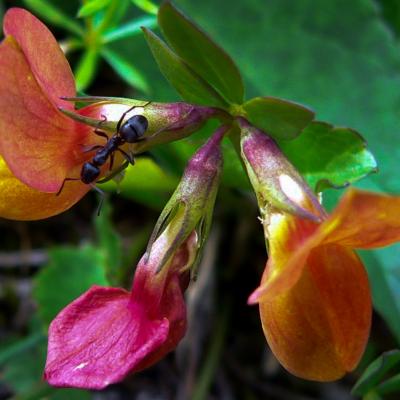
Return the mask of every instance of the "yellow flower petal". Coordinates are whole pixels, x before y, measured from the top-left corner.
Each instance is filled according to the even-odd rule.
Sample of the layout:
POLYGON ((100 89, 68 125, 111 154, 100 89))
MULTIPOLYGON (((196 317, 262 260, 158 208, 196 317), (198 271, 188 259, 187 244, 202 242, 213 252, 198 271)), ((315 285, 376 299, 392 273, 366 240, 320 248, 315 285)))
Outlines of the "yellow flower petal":
POLYGON ((60 213, 68 209, 83 197, 91 187, 83 184, 79 181, 68 182, 58 197, 55 193, 48 193, 40 192, 27 186, 13 176, 2 158, 0 156, 0 217, 15 220, 34 220, 46 218, 60 213))

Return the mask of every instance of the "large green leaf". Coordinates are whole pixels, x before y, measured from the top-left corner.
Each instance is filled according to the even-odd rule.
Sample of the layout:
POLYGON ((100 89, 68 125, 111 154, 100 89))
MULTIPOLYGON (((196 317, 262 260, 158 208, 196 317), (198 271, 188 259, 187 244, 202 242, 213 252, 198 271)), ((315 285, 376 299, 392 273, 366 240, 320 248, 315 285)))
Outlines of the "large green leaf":
POLYGON ((287 156, 307 180, 311 187, 320 190, 330 186, 337 187, 342 187, 358 180, 370 173, 376 171, 377 166, 374 157, 366 147, 366 144, 362 137, 355 131, 348 128, 336 127, 325 123, 317 122, 312 122, 296 139, 289 141, 281 141, 280 144, 282 149, 287 156))
POLYGON ((223 107, 227 107, 226 103, 212 87, 207 83, 195 72, 178 56, 156 35, 148 29, 143 28, 146 40, 158 64, 161 71, 172 86, 176 89, 183 99, 196 104, 223 107))
POLYGON ((268 97, 258 97, 250 100, 243 104, 243 108, 247 115, 248 120, 253 124, 267 133, 271 136, 277 139, 292 139, 299 135, 302 130, 314 119, 314 112, 307 108, 299 104, 278 98, 268 97))
POLYGON ((379 6, 380 11, 385 21, 386 21, 393 32, 398 38, 400 35, 400 2, 397 0, 376 0, 376 2, 379 6))
POLYGON ((337 0, 329 2, 317 2, 313 0, 267 0, 256 0, 241 2, 204 0, 200 2, 185 0, 176 0, 176 4, 184 9, 190 15, 195 15, 198 23, 230 53, 242 72, 249 97, 265 95, 288 99, 311 106, 317 112, 317 118, 341 126, 349 126, 362 133, 379 163, 380 173, 369 177, 384 190, 400 192, 400 179, 392 172, 397 170, 400 157, 400 146, 394 146, 400 136, 399 92, 400 82, 400 52, 398 46, 381 17, 373 0, 337 0), (251 27, 243 21, 251 21, 251 27))
POLYGON ((38 312, 45 323, 50 323, 60 310, 88 289, 95 284, 106 286, 109 284, 106 278, 105 258, 103 252, 90 246, 80 248, 67 247, 61 248, 55 248, 49 252, 50 261, 37 276, 34 297, 38 304, 39 308, 38 312))
POLYGON ((196 72, 206 81, 212 85, 222 96, 230 102, 239 104, 243 102, 244 89, 241 75, 237 67, 229 55, 201 30, 188 18, 179 11, 169 2, 164 2, 159 9, 158 17, 159 25, 167 41, 179 56, 196 72))
POLYGON ((400 365, 400 350, 393 350, 384 353, 370 364, 364 372, 353 388, 352 392, 353 394, 361 396, 366 394, 378 385, 387 373, 393 369, 397 370, 400 365))
POLYGON ((367 267, 368 274, 371 284, 373 301, 375 309, 380 313, 387 323, 396 337, 400 345, 400 280, 399 265, 400 245, 398 244, 385 248, 376 250, 372 252, 363 251, 362 255, 367 267))

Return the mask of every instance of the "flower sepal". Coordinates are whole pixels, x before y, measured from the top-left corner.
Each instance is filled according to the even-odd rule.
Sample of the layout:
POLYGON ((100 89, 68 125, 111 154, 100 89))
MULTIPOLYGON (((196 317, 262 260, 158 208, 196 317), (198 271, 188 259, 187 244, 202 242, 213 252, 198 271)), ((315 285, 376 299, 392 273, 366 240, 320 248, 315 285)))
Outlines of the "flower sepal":
POLYGON ((320 223, 325 217, 325 213, 316 197, 302 177, 288 160, 279 148, 275 141, 264 132, 250 124, 245 118, 239 117, 237 121, 241 131, 241 138, 240 142, 242 159, 246 167, 247 173, 256 194, 262 218, 266 218, 272 211, 285 212, 320 223))
MULTIPOLYGON (((183 214, 179 231, 173 244, 172 242, 169 251, 165 253, 164 257, 160 262, 158 269, 160 271, 173 253, 191 232, 196 232, 198 237, 199 255, 201 253, 210 229, 215 200, 219 184, 219 180, 223 161, 220 143, 228 128, 227 126, 223 126, 218 129, 207 143, 201 147, 189 161, 182 178, 177 188, 162 212, 156 224, 148 244, 147 253, 150 254, 152 246, 164 229, 177 214, 183 214)), ((195 271, 199 258, 197 258, 193 265, 193 271, 195 271)))

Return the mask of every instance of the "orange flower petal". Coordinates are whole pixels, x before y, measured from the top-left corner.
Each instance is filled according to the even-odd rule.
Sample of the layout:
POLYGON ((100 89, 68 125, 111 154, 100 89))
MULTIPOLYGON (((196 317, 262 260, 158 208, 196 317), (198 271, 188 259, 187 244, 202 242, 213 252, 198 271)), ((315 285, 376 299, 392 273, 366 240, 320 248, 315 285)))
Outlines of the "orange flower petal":
POLYGON ((34 76, 44 93, 46 93, 52 103, 68 108, 73 109, 73 104, 64 102, 59 97, 66 96, 72 97, 76 94, 74 79, 71 69, 60 47, 52 34, 43 23, 26 10, 19 8, 11 8, 6 13, 4 17, 3 26, 5 36, 12 35, 21 49, 34 76))
POLYGON ((400 240, 400 197, 368 192, 355 189, 350 189, 345 195, 336 209, 327 221, 322 225, 320 229, 325 232, 326 237, 323 242, 336 242, 348 247, 365 249, 385 246, 391 244, 400 240))
POLYGON ((77 134, 84 132, 75 130, 75 122, 62 115, 54 106, 40 88, 27 62, 25 57, 12 37, 7 37, 0 45, 0 152, 6 161, 13 174, 24 183, 35 189, 46 192, 57 192, 68 172, 73 166, 81 162, 82 156, 78 154, 78 143, 84 143, 84 135, 81 139, 77 134))
POLYGON ((3 159, 0 156, 0 217, 15 220, 36 220, 50 217, 58 214, 68 209, 72 206, 84 196, 91 187, 78 181, 70 182, 64 188, 58 197, 55 193, 46 193, 38 191, 27 186, 15 177, 7 167, 3 159))
POLYGON ((330 244, 313 248, 305 260, 303 272, 295 285, 274 297, 264 297, 260 303, 260 312, 264 333, 273 352, 285 368, 293 374, 306 379, 321 381, 328 381, 338 379, 357 365, 366 344, 370 327, 371 311, 371 301, 367 277, 362 264, 356 254, 340 245, 330 244))

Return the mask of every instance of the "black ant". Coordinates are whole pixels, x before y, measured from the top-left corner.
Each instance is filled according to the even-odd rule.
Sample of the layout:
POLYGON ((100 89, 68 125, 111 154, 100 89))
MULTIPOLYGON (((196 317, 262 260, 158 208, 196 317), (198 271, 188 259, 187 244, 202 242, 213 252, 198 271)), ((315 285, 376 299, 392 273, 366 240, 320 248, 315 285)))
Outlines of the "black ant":
MULTIPOLYGON (((135 143, 144 140, 144 135, 148 127, 148 119, 142 115, 132 115, 126 122, 122 123, 126 115, 136 107, 135 105, 123 113, 117 124, 115 133, 110 137, 103 131, 97 128, 93 131, 99 136, 106 138, 107 142, 103 145, 96 145, 85 151, 90 151, 97 150, 91 161, 88 161, 83 164, 80 174, 80 178, 65 178, 61 187, 57 194, 60 194, 66 181, 75 180, 81 180, 84 184, 89 184, 104 197, 104 193, 93 184, 99 176, 101 171, 101 167, 110 159, 109 169, 111 172, 113 165, 116 150, 123 154, 128 162, 126 166, 129 164, 134 164, 134 158, 119 147, 127 143, 135 143)), ((98 213, 99 214, 103 198, 99 204, 98 213)))

